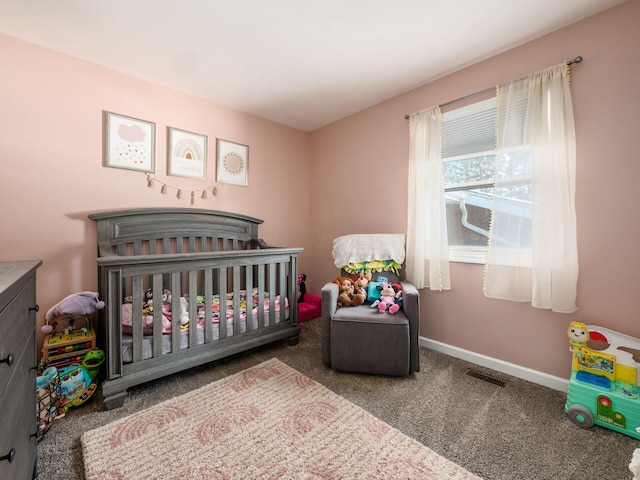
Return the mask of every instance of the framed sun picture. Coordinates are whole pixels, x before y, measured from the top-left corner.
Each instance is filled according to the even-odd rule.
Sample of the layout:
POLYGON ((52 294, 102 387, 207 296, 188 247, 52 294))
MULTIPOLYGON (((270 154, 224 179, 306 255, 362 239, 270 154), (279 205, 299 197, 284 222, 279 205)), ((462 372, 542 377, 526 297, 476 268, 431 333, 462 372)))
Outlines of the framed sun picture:
POLYGON ((168 175, 203 179, 206 178, 207 138, 206 136, 170 127, 168 127, 168 148, 167 152, 168 156, 167 171, 168 175))
POLYGON ((155 172, 155 124, 134 118, 104 111, 104 145, 103 166, 153 173, 155 172))
POLYGON ((217 138, 217 181, 221 183, 248 186, 248 158, 249 148, 248 146, 217 138))

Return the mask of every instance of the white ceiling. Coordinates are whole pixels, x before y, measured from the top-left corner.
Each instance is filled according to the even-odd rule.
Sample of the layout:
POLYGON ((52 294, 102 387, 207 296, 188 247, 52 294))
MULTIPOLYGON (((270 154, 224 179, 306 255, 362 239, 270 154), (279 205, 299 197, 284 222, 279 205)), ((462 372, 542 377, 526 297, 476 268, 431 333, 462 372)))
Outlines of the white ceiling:
POLYGON ((0 32, 194 95, 245 112, 306 131, 310 131, 416 87, 620 3, 625 0, 169 0, 0 0, 0 32))

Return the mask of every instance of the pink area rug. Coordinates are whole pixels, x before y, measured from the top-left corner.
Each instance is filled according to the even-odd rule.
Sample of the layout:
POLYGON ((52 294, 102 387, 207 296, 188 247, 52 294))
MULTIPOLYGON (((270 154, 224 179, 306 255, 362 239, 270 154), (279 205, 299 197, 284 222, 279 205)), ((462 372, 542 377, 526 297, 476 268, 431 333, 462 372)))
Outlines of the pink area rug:
POLYGON ((479 479, 474 475, 444 458, 321 385, 276 359, 272 359, 251 368, 84 434, 81 439, 87 480, 134 479, 417 479, 479 479))

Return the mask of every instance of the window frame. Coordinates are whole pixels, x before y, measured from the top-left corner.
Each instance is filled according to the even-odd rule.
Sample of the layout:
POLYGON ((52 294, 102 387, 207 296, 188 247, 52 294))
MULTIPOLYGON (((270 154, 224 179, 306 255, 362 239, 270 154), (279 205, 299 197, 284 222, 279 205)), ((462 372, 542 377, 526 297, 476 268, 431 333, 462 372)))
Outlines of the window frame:
MULTIPOLYGON (((480 149, 476 152, 468 151, 464 153, 445 157, 445 148, 443 144, 441 161, 443 166, 442 186, 444 198, 449 193, 457 191, 467 191, 479 188, 496 188, 496 175, 489 181, 483 179, 446 185, 444 183, 444 167, 446 163, 475 158, 498 155, 495 145, 495 124, 493 129, 494 148, 492 150, 480 149)), ((497 113, 497 97, 493 97, 478 101, 447 112, 443 113, 443 137, 445 134, 446 122, 454 121, 493 110, 494 118, 497 113)), ((474 245, 449 245, 449 260, 453 262, 480 264, 485 264, 487 260, 489 244, 487 234, 487 242, 484 246, 474 245)), ((507 264, 516 265, 522 265, 521 252, 505 247, 502 251, 507 259, 507 264)), ((470 135, 474 138, 480 138, 478 145, 487 145, 485 132, 484 140, 476 131, 470 135)), ((455 132, 452 138, 464 138, 466 134, 455 132)), ((531 177, 514 177, 510 180, 517 182, 531 177)), ((458 150, 465 147, 454 145, 453 150, 458 150)), ((449 219, 445 214, 445 220, 448 224, 449 219)), ((492 207, 489 214, 493 216, 492 207)), ((483 236, 484 233, 474 230, 483 236)))

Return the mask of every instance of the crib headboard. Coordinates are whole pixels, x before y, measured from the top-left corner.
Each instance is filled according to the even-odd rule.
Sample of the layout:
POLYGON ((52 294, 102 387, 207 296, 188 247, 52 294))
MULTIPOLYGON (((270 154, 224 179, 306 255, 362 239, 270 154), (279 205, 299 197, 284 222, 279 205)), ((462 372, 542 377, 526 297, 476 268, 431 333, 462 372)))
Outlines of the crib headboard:
POLYGON ((88 217, 97 222, 99 257, 154 254, 187 253, 238 250, 269 247, 258 238, 258 227, 263 221, 255 218, 239 214, 213 210, 188 208, 143 208, 126 210, 110 211, 91 214, 88 217))

